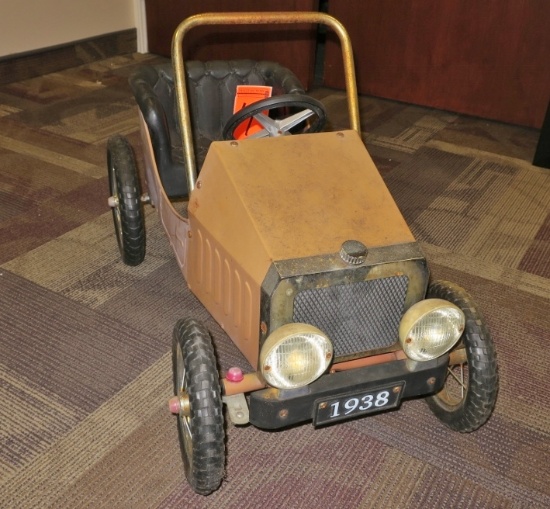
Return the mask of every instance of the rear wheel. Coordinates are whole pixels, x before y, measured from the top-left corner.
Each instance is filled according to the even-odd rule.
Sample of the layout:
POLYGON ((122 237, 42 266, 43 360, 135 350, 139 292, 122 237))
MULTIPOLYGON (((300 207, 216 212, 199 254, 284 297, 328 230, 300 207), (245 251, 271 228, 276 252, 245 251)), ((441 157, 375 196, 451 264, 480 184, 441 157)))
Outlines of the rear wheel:
POLYGON ((132 266, 138 265, 144 260, 145 252, 145 230, 140 188, 137 170, 132 149, 127 140, 122 136, 114 136, 108 140, 107 156, 110 190, 111 196, 108 202, 112 209, 115 230, 122 261, 126 264, 132 266))
POLYGON ((460 341, 450 353, 447 377, 443 389, 435 395, 426 399, 429 406, 436 416, 452 429, 461 432, 468 432, 476 430, 488 420, 495 406, 498 389, 497 361, 494 345, 482 314, 476 307, 472 299, 464 289, 452 283, 444 281, 436 281, 428 289, 428 297, 445 299, 457 305, 465 314, 466 326, 460 341))
POLYGON ((209 333, 199 321, 191 319, 179 320, 174 328, 172 357, 173 365, 173 377, 175 396, 181 400, 180 410, 177 415, 178 432, 183 463, 187 479, 194 491, 203 495, 207 495, 217 489, 223 477, 225 461, 225 438, 222 402, 219 378, 214 351, 209 333))

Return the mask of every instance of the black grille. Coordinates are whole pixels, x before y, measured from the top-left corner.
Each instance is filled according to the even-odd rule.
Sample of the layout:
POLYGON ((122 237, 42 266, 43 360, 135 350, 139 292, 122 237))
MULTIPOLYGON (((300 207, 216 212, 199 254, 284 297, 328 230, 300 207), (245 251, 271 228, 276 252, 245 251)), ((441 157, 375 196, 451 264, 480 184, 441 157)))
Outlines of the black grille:
POLYGON ((294 301, 293 321, 312 324, 327 334, 333 343, 336 358, 376 349, 389 347, 398 340, 398 331, 400 319, 403 313, 408 284, 408 276, 396 276, 385 278, 323 288, 308 289, 298 293, 294 301))

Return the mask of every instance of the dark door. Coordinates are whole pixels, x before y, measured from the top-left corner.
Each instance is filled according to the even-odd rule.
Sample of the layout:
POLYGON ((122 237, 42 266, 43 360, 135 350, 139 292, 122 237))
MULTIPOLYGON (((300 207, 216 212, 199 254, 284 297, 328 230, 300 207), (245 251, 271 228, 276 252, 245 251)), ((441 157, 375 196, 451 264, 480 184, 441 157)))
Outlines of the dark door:
MULTIPOLYGON (((276 61, 289 68, 295 73, 307 88, 312 84, 314 70, 316 31, 316 27, 299 25, 291 26, 262 26, 221 27, 199 27, 190 31, 184 40, 184 58, 202 60, 220 59, 225 60, 243 58, 276 61)), ((179 23, 188 16, 204 12, 281 11, 306 11, 317 10, 318 0, 265 0, 260 2, 256 0, 146 0, 147 27, 149 51, 161 55, 170 56, 172 34, 179 23)))
MULTIPOLYGON (((541 127, 550 97, 550 0, 328 0, 329 12, 343 22, 350 34, 354 46, 359 92, 363 93, 527 126, 541 127)), ((326 51, 325 84, 332 87, 343 88, 339 46, 329 37, 326 51)))

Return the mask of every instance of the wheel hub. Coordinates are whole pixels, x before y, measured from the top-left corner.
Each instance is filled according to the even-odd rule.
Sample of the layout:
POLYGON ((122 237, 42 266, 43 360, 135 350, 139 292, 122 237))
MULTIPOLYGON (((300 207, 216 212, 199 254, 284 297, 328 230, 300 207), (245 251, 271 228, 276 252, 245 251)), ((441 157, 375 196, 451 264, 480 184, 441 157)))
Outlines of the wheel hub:
POLYGON ((179 415, 182 417, 190 417, 190 406, 189 397, 187 393, 183 392, 180 396, 175 396, 170 399, 168 403, 169 409, 172 414, 179 415))

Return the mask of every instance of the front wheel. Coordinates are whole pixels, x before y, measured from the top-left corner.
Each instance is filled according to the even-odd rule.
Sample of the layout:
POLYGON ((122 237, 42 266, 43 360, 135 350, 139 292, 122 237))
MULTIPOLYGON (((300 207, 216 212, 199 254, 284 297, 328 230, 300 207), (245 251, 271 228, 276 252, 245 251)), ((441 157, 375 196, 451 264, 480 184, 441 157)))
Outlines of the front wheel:
POLYGON ((447 377, 443 389, 438 393, 426 399, 428 406, 440 420, 454 430, 461 432, 470 432, 476 430, 488 420, 495 406, 498 389, 498 379, 496 355, 494 345, 482 314, 476 307, 472 299, 464 289, 452 283, 444 281, 438 281, 429 286, 428 297, 445 299, 457 305, 465 314, 466 326, 460 341, 450 353, 447 377))
POLYGON ((181 402, 177 416, 178 433, 182 458, 187 479, 194 491, 206 496, 217 489, 223 477, 225 462, 225 438, 222 402, 219 378, 214 351, 209 333, 199 321, 191 319, 179 320, 174 329, 172 354, 174 391, 176 396, 181 402))

